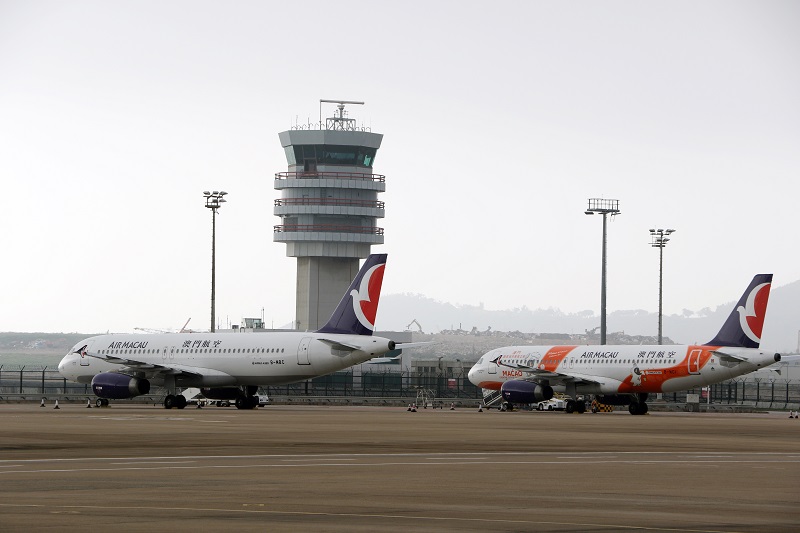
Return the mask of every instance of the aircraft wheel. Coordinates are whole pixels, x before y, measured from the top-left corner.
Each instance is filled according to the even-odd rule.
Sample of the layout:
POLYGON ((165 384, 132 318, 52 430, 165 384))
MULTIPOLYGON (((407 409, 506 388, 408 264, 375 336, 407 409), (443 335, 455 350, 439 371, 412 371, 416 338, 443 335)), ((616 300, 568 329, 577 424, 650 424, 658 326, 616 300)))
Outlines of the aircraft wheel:
POLYGON ((565 408, 565 412, 568 413, 572 413, 574 412, 576 408, 576 404, 574 400, 568 400, 566 403, 565 408))
POLYGON ((629 410, 630 414, 635 415, 642 415, 646 414, 649 410, 647 404, 643 402, 639 403, 633 403, 629 404, 629 410))
POLYGON ((99 397, 96 401, 96 407, 103 407, 104 405, 104 399, 100 398, 99 397))
POLYGON ((250 397, 238 396, 235 401, 235 405, 237 409, 254 409, 256 406, 258 401, 256 397, 250 397))
POLYGON ((175 402, 175 407, 179 409, 183 409, 187 406, 187 402, 186 398, 182 395, 177 395, 175 398, 176 404, 175 402))
POLYGON ((176 397, 173 395, 169 394, 165 397, 164 402, 164 408, 169 409, 173 409, 171 408, 176 407, 176 397))
POLYGON ((586 409, 586 405, 584 401, 577 401, 576 410, 579 413, 585 413, 586 409))

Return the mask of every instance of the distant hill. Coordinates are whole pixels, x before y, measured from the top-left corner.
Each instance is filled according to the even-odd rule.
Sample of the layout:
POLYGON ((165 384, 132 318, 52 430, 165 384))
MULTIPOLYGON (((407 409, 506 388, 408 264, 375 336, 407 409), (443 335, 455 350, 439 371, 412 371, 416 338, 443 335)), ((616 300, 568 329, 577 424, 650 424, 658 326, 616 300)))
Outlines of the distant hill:
POLYGON ((79 341, 92 335, 84 333, 42 333, 6 332, 0 332, 0 353, 26 353, 41 352, 65 354, 67 350, 71 348, 79 341))
MULTIPOLYGON (((418 294, 391 294, 382 296, 378 317, 378 325, 381 330, 418 330, 416 324, 409 326, 415 318, 426 333, 437 333, 443 330, 485 331, 490 328, 494 331, 519 331, 527 333, 557 333, 582 334, 599 326, 600 318, 591 311, 565 313, 555 308, 533 310, 526 307, 507 310, 486 310, 482 306, 460 305, 437 301, 418 294)), ((769 349, 785 352, 797 351, 800 326, 800 280, 790 284, 772 289, 763 336, 763 346, 769 349)), ((716 333, 736 303, 732 301, 720 305, 713 309, 707 308, 697 311, 686 310, 680 315, 664 315, 663 320, 663 334, 676 343, 701 343, 709 341, 716 333)), ((657 333, 657 313, 640 310, 609 311, 607 318, 608 332, 623 332, 627 335, 656 337, 657 333)))

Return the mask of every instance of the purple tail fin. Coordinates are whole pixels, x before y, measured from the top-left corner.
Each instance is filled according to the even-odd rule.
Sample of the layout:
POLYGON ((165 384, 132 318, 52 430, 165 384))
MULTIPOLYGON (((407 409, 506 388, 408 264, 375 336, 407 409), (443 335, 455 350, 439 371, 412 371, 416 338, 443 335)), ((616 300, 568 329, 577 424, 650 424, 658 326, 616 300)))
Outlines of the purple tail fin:
POLYGON ((335 310, 327 323, 317 332, 324 333, 367 335, 372 335, 379 301, 387 254, 373 254, 368 257, 335 310))
POLYGON ((754 348, 759 348, 772 280, 772 274, 758 274, 753 279, 745 292, 740 299, 715 338, 706 345, 717 346, 724 346, 754 348))

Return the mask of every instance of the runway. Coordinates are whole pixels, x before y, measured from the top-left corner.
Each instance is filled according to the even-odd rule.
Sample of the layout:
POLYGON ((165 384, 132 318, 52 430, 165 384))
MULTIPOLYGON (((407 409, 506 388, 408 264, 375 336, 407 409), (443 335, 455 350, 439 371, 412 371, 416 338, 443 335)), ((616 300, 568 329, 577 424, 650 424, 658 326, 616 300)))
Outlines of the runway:
POLYGON ((562 413, 427 410, 411 413, 400 407, 304 407, 272 406, 252 411, 221 408, 170 410, 152 407, 115 405, 105 409, 87 409, 82 405, 62 405, 60 410, 35 406, 0 404, 0 531, 113 529, 129 531, 203 531, 234 528, 238 531, 294 531, 307 528, 319 531, 636 531, 731 532, 796 531, 800 526, 800 420, 788 419, 788 414, 713 414, 655 413, 638 418, 624 413, 569 415, 562 413))

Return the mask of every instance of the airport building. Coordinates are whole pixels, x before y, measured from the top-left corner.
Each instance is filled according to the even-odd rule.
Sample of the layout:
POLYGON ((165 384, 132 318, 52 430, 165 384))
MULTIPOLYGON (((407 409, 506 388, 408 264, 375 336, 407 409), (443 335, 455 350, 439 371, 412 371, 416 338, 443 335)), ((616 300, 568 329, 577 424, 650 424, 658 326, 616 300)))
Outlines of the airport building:
POLYGON ((288 166, 287 171, 275 173, 274 188, 282 193, 274 203, 274 214, 280 218, 280 224, 274 226, 274 242, 286 243, 286 255, 297 259, 296 314, 294 328, 300 330, 315 330, 324 325, 359 270, 359 261, 369 256, 372 246, 384 243, 383 228, 377 226, 378 219, 384 218, 384 203, 377 198, 385 189, 385 176, 373 173, 373 164, 383 136, 358 125, 356 120, 348 118, 345 106, 364 102, 320 100, 320 123, 296 126, 278 135, 285 152, 288 166), (322 120, 323 104, 336 104, 335 116, 322 120))

